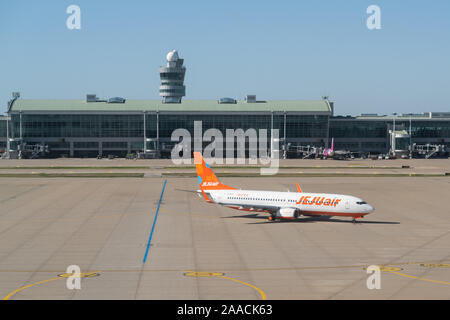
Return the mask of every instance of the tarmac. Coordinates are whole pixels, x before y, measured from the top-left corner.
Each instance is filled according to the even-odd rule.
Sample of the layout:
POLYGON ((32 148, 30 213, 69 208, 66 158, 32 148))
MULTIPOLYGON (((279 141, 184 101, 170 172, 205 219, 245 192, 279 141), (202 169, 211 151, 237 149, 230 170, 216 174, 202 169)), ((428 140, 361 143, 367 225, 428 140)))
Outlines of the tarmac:
MULTIPOLYGON (((190 177, 164 176, 163 171, 177 172, 169 160, 147 160, 141 161, 119 160, 60 159, 56 160, 1 160, 1 172, 71 172, 118 172, 145 172, 144 177, 96 178, 0 177, 0 298, 12 300, 29 299, 272 299, 450 299, 450 212, 447 200, 450 193, 450 176, 354 177, 222 177, 223 183, 243 189, 258 189, 294 192, 297 181, 305 192, 325 192, 356 195, 373 205, 377 210, 355 224, 348 218, 319 218, 302 217, 295 221, 269 222, 265 214, 251 214, 207 203, 191 191, 198 189, 197 180, 190 177), (17 166, 149 166, 141 169, 16 169, 17 166), (367 289, 369 275, 366 268, 372 265, 380 266, 380 289, 367 289), (69 289, 67 283, 78 279, 68 278, 67 268, 72 265, 79 266, 81 273, 81 289, 69 289)), ((293 169, 312 172, 335 169, 316 169, 316 165, 341 167, 357 164, 396 167, 388 170, 441 173, 450 171, 450 160, 321 161, 317 160, 286 160, 281 166, 310 167, 306 169, 293 169), (400 168, 406 164, 411 168, 400 168)), ((358 172, 340 168, 346 172, 358 172)))

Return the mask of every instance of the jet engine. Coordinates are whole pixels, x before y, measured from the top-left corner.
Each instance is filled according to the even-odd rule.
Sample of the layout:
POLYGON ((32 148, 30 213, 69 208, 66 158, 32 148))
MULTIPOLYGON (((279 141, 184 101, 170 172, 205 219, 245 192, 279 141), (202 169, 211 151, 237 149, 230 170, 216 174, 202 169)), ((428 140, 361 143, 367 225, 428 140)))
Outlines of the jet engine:
POLYGON ((298 218, 299 214, 299 210, 295 208, 279 208, 277 212, 277 218, 282 218, 293 219, 298 218))

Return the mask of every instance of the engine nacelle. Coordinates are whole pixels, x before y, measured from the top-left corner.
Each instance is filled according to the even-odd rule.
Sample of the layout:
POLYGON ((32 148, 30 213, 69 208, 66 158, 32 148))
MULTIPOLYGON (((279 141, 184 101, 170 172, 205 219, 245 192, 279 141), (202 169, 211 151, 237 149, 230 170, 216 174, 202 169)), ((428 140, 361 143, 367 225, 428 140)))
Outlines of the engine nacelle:
POLYGON ((298 218, 299 214, 299 210, 295 208, 282 208, 277 211, 277 217, 280 218, 293 219, 298 218))

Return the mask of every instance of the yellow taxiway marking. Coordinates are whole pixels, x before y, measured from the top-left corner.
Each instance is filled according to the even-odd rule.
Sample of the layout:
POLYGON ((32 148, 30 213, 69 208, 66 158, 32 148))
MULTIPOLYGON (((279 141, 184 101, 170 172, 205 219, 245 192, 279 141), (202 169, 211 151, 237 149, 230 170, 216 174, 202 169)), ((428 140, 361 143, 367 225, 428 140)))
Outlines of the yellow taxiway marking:
MULTIPOLYGON (((53 281, 61 279, 70 277, 71 276, 75 276, 75 274, 62 273, 57 276, 57 277, 49 279, 44 280, 27 285, 13 291, 6 296, 3 300, 9 300, 12 296, 21 291, 28 288, 42 284, 53 281)), ((84 278, 98 276, 99 274, 97 270, 96 272, 80 273, 79 276, 80 278, 84 278)))
POLYGON ((242 284, 252 288, 258 292, 261 296, 262 300, 266 300, 266 295, 262 290, 255 286, 246 282, 233 278, 225 276, 223 273, 215 272, 203 272, 187 271, 183 274, 186 276, 201 277, 214 277, 233 281, 234 282, 242 284))
MULTIPOLYGON (((86 278, 99 276, 99 272, 97 271, 92 271, 94 272, 81 273, 77 276, 81 278, 86 278)), ((59 274, 58 277, 66 278, 71 277, 75 277, 76 275, 77 274, 69 273, 61 273, 63 274, 59 274)))
POLYGON ((215 272, 202 272, 204 271, 198 272, 193 271, 189 271, 184 273, 185 276, 198 277, 216 277, 225 275, 223 273, 215 272))
POLYGON ((259 292, 261 296, 262 300, 266 300, 266 295, 262 290, 257 287, 245 282, 241 281, 237 279, 232 278, 224 276, 217 276, 217 277, 233 281, 239 283, 243 284, 252 288, 259 292))
MULTIPOLYGON (((422 278, 415 276, 409 275, 399 272, 400 271, 404 269, 397 267, 390 267, 387 265, 379 265, 381 271, 390 272, 397 275, 405 277, 434 283, 445 284, 450 285, 450 282, 443 281, 424 278, 422 278)), ((433 267, 440 266, 444 266, 447 264, 432 264, 428 263, 412 262, 407 263, 410 264, 419 264, 422 266, 433 267)))
MULTIPOLYGON (((201 271, 184 271, 181 269, 146 269, 142 270, 126 269, 119 269, 115 270, 111 269, 109 270, 102 270, 102 272, 109 272, 113 273, 120 272, 184 272, 186 276, 207 277, 216 277, 229 280, 249 286, 259 292, 264 301, 266 298, 266 294, 260 289, 248 283, 232 278, 224 276, 225 273, 201 271)), ((436 261, 431 261, 427 262, 403 262, 380 265, 381 271, 390 272, 403 277, 434 283, 450 285, 450 282, 436 280, 418 277, 397 272, 403 270, 397 266, 404 265, 408 265, 418 264, 425 267, 440 268, 448 268, 450 264, 442 263, 447 261, 434 262, 436 261)), ((276 268, 253 268, 233 269, 227 270, 232 272, 247 271, 260 271, 313 270, 356 268, 367 268, 367 265, 348 265, 346 266, 315 266, 276 268)), ((13 291, 3 299, 7 300, 15 294, 25 289, 48 282, 64 278, 69 275, 62 273, 58 277, 45 280, 30 284, 13 291)), ((12 273, 16 272, 35 273, 55 273, 59 271, 43 270, 0 270, 0 273, 12 273)), ((84 277, 92 277, 98 275, 98 271, 92 271, 94 272, 83 273, 79 276, 84 277)))
POLYGON ((420 266, 424 267, 437 268, 450 268, 450 264, 434 263, 420 263, 420 266))
POLYGON ((391 267, 380 265, 379 268, 380 266, 380 271, 386 271, 391 272, 404 270, 402 268, 396 267, 391 267))
POLYGON ((394 274, 409 278, 415 279, 419 280, 424 281, 435 283, 442 284, 450 285, 450 282, 448 282, 436 280, 424 278, 422 278, 415 276, 409 275, 395 271, 390 271, 389 269, 388 272, 394 273, 394 274))
POLYGON ((61 277, 55 277, 57 278, 53 278, 45 280, 30 284, 15 290, 8 294, 3 300, 9 300, 12 296, 21 291, 28 288, 45 283, 56 280, 61 279, 61 277))

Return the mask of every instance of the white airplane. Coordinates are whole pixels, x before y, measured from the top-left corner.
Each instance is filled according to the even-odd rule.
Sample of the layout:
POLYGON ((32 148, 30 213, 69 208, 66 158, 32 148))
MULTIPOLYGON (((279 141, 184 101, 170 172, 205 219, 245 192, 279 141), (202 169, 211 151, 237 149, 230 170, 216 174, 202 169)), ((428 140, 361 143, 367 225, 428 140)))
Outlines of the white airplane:
POLYGON ((359 198, 347 195, 315 193, 304 193, 297 182, 297 192, 283 192, 252 190, 241 190, 222 184, 217 178, 202 156, 200 152, 194 152, 194 162, 196 167, 200 188, 197 192, 203 195, 204 199, 209 203, 214 203, 238 210, 253 212, 265 212, 270 214, 269 219, 271 221, 285 219, 296 219, 300 216, 334 216, 351 217, 355 223, 357 218, 361 218, 374 211, 374 207, 359 198))
POLYGON ((334 147, 334 138, 332 138, 331 148, 327 148, 324 150, 322 155, 323 159, 332 159, 343 160, 351 157, 351 153, 350 151, 342 150, 335 150, 334 147))

